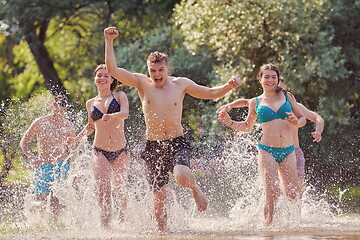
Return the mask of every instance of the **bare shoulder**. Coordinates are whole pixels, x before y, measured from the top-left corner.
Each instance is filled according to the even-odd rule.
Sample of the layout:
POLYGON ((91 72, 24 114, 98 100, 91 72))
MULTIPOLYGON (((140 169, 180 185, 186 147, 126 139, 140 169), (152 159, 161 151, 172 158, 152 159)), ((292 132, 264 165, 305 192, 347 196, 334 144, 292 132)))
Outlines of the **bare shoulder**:
POLYGON ((249 104, 249 108, 255 108, 256 106, 256 98, 255 97, 248 100, 249 104))
POLYGON ((86 107, 88 107, 92 106, 95 100, 95 98, 92 98, 86 101, 86 107))
POLYGON ((173 83, 181 85, 188 86, 193 84, 197 84, 194 81, 189 78, 185 77, 177 77, 169 76, 169 78, 173 83))
POLYGON ((189 78, 185 77, 174 77, 172 76, 170 77, 174 80, 172 81, 187 82, 195 82, 189 78))
POLYGON ((152 82, 150 78, 144 74, 138 73, 134 73, 133 75, 137 78, 140 83, 147 83, 152 82))
POLYGON ((120 91, 116 91, 118 92, 114 92, 113 94, 117 101, 121 104, 127 104, 128 99, 126 94, 124 93, 126 92, 120 91))
POLYGON ((49 115, 43 115, 45 116, 41 116, 35 119, 33 122, 34 125, 45 123, 45 122, 50 121, 48 120, 52 117, 49 115))
POLYGON ((295 97, 291 92, 287 91, 285 92, 284 92, 287 97, 288 97, 291 102, 296 102, 296 98, 295 97))
POLYGON ((34 127, 41 124, 42 121, 43 123, 43 116, 41 117, 36 118, 33 122, 32 122, 30 127, 34 127))
POLYGON ((41 116, 35 119, 31 124, 28 130, 29 131, 35 131, 40 128, 41 128, 41 125, 47 122, 49 118, 49 115, 43 115, 45 116, 41 116))
POLYGON ((112 94, 117 98, 126 97, 126 96, 125 92, 121 91, 117 91, 112 94))

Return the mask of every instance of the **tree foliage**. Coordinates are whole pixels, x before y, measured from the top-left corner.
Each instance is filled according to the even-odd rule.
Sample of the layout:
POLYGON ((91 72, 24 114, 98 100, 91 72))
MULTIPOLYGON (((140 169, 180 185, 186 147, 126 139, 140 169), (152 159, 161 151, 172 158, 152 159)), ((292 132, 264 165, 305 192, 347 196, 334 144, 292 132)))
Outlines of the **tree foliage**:
POLYGON ((318 104, 317 97, 332 91, 332 86, 349 73, 344 67, 344 58, 338 46, 331 46, 332 32, 322 27, 328 18, 329 6, 322 1, 266 1, 262 0, 248 1, 228 1, 202 0, 200 1, 184 1, 175 9, 176 22, 180 27, 186 39, 186 46, 192 49, 205 45, 214 51, 221 65, 230 72, 240 74, 252 87, 260 66, 265 63, 271 62, 279 66, 289 85, 295 94, 303 95, 303 101, 311 103, 314 108, 318 104))
MULTIPOLYGON (((360 172, 360 152, 349 143, 359 143, 360 129, 358 122, 359 104, 359 85, 358 81, 359 71, 359 20, 358 16, 360 2, 355 0, 311 1, 282 0, 276 1, 261 0, 243 1, 190 0, 181 2, 175 9, 175 21, 185 36, 187 48, 193 51, 205 46, 214 52, 218 60, 218 71, 222 76, 236 73, 241 76, 246 82, 242 89, 246 97, 253 97, 260 93, 259 85, 255 81, 257 72, 262 64, 271 62, 279 66, 281 74, 285 77, 288 87, 298 100, 310 109, 317 111, 325 118, 326 127, 320 149, 310 142, 311 138, 305 131, 301 131, 301 142, 306 143, 305 153, 313 161, 312 169, 328 180, 332 180, 328 176, 329 169, 339 166, 332 159, 341 160, 341 172, 348 172, 346 163, 349 157, 356 166, 356 172, 360 172), (335 150, 338 143, 348 144, 349 151, 344 159, 342 151, 335 150), (325 162, 331 167, 325 169, 320 163, 325 162)), ((311 131, 310 127, 306 128, 307 132, 311 131)), ((336 181, 340 178, 337 174, 336 181)))
MULTIPOLYGON (((27 43, 31 52, 44 79, 44 86, 55 94, 66 93, 63 80, 59 74, 58 62, 60 56, 59 52, 63 47, 68 48, 66 43, 70 43, 74 47, 80 48, 80 51, 73 51, 86 57, 86 62, 92 59, 90 56, 95 56, 95 62, 99 62, 99 58, 103 56, 103 48, 100 44, 102 35, 102 29, 108 25, 122 22, 121 25, 125 30, 128 22, 130 21, 131 31, 127 31, 128 34, 139 29, 135 24, 139 24, 135 21, 141 19, 143 24, 152 24, 143 15, 148 9, 167 11, 177 1, 167 1, 161 4, 157 1, 142 1, 134 0, 130 1, 88 0, 67 0, 63 1, 47 0, 12 0, 10 1, 0 1, 0 18, 3 31, 7 35, 14 35, 19 41, 24 39, 27 43), (48 41, 51 37, 56 46, 63 44, 54 54, 49 50, 48 41), (73 40, 68 42, 63 37, 72 33, 73 40), (49 34, 49 25, 53 25, 51 32, 49 34), (58 32, 63 33, 62 37, 59 36, 58 32), (65 28, 68 33, 63 35, 65 28), (59 38, 66 41, 58 41, 59 38), (82 50, 88 50, 85 54, 82 50), (149 8, 142 8, 144 6, 149 8)), ((77 71, 68 65, 62 66, 59 67, 69 68, 69 71, 77 71)), ((155 19, 150 14, 144 15, 153 19, 155 19)), ((84 60, 82 59, 75 58, 75 60, 84 60)))

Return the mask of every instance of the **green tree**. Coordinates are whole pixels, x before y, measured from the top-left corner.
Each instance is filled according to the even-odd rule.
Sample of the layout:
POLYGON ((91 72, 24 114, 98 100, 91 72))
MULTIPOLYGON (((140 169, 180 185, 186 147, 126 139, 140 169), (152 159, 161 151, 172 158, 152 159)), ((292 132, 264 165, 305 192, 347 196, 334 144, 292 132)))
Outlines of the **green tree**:
MULTIPOLYGON (((145 5, 154 7, 159 1, 139 1, 135 0, 131 1, 87 0, 69 0, 65 1, 45 0, 13 0, 11 1, 0 1, 0 18, 3 31, 8 35, 13 35, 19 39, 24 39, 27 43, 32 54, 44 79, 44 83, 47 88, 55 94, 64 93, 66 92, 63 82, 60 77, 56 66, 56 62, 57 55, 52 55, 49 50, 47 44, 48 39, 57 34, 48 33, 50 24, 55 24, 57 31, 70 27, 72 32, 77 36, 77 41, 71 43, 91 51, 92 50, 98 53, 97 49, 92 43, 99 45, 99 38, 104 27, 110 24, 119 23, 116 19, 123 18, 124 22, 123 26, 126 27, 126 21, 130 20, 135 26, 135 20, 141 19, 145 23, 144 11, 142 9, 145 5), (95 39, 90 38, 95 31, 97 32, 95 39), (120 17, 114 17, 115 11, 120 17), (88 40, 87 42, 81 40, 88 40)), ((177 1, 166 1, 160 6, 166 9, 177 1)))
POLYGON ((357 126, 359 126, 360 106, 360 29, 360 20, 358 16, 360 11, 360 0, 332 0, 332 9, 329 20, 329 25, 334 28, 334 36, 333 41, 334 45, 341 46, 341 51, 345 57, 345 67, 351 72, 347 79, 347 85, 342 88, 337 88, 340 90, 342 96, 352 105, 351 110, 351 116, 357 119, 357 126))
POLYGON ((263 0, 247 1, 231 1, 201 0, 199 1, 184 1, 175 8, 175 20, 183 32, 186 39, 186 46, 192 50, 205 45, 214 51, 224 72, 240 75, 246 80, 251 96, 258 92, 259 85, 253 83, 259 68, 263 63, 271 62, 279 66, 282 74, 286 77, 289 86, 295 94, 301 95, 302 101, 310 104, 311 108, 315 110, 319 102, 318 97, 332 91, 332 86, 349 73, 344 67, 344 59, 339 47, 333 46, 329 40, 333 37, 332 32, 324 27, 331 7, 322 1, 298 1, 294 0, 268 1, 263 0))
POLYGON ((260 66, 265 63, 271 62, 279 66, 281 73, 286 79, 290 91, 295 94, 298 100, 311 109, 317 111, 325 118, 326 126, 323 140, 320 147, 311 142, 311 138, 307 133, 311 131, 310 126, 301 132, 301 141, 304 145, 306 154, 309 160, 309 166, 314 174, 310 174, 311 181, 323 185, 333 183, 346 183, 348 179, 353 183, 360 181, 355 177, 349 177, 353 171, 359 173, 360 159, 360 153, 357 146, 359 142, 358 105, 359 91, 358 83, 359 65, 359 20, 357 16, 359 11, 359 1, 355 0, 311 1, 281 0, 226 1, 206 0, 183 1, 176 7, 174 16, 176 23, 184 34, 186 40, 185 45, 192 51, 205 46, 213 51, 218 61, 217 71, 222 76, 235 74, 242 76, 246 83, 242 86, 245 97, 253 97, 260 93, 260 88, 255 79, 260 66), (349 178, 342 178, 343 174, 349 178), (334 173, 331 177, 328 172, 334 173))

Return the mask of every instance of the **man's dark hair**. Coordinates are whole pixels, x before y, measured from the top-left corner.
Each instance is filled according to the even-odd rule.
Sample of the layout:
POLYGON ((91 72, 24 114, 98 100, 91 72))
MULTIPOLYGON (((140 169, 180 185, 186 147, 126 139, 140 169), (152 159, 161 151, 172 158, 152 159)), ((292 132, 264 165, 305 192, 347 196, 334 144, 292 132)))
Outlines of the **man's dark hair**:
POLYGON ((168 63, 168 55, 164 53, 156 51, 157 52, 154 52, 150 53, 150 54, 147 59, 147 62, 155 63, 162 62, 168 63))

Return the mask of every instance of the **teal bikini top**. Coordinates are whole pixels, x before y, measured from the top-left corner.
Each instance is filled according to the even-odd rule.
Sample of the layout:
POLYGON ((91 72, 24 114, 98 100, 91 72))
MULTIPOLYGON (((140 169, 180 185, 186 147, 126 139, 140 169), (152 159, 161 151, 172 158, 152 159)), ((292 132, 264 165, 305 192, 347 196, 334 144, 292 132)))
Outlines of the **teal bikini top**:
POLYGON ((261 123, 267 122, 271 121, 275 119, 283 119, 288 118, 288 114, 285 113, 293 111, 290 103, 286 94, 285 93, 286 100, 283 104, 278 110, 277 112, 274 111, 270 108, 266 106, 260 105, 259 105, 258 101, 258 97, 256 97, 256 112, 258 116, 258 122, 261 123))

